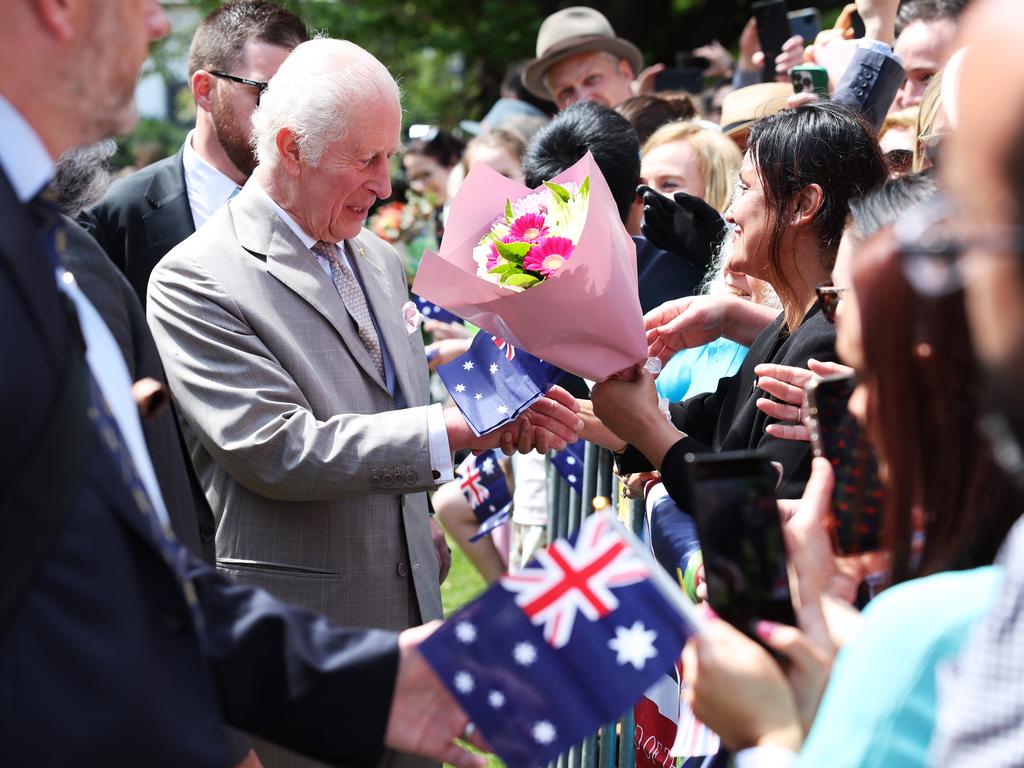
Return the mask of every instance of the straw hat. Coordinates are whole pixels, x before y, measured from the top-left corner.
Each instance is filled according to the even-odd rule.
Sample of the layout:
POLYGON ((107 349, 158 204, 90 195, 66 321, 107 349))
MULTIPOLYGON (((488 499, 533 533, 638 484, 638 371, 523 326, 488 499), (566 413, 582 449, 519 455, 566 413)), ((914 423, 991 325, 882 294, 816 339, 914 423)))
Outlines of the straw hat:
POLYGON ((793 88, 789 83, 769 82, 745 87, 729 93, 722 102, 722 110, 720 123, 722 132, 734 140, 757 120, 779 112, 786 107, 788 97, 793 96, 793 88))
POLYGON ((543 80, 546 73, 554 64, 570 56, 585 52, 606 52, 628 61, 635 75, 642 69, 643 57, 638 48, 627 40, 617 37, 608 19, 595 9, 582 6, 565 8, 549 16, 540 27, 536 45, 536 58, 527 64, 523 72, 522 79, 526 89, 538 97, 550 100, 551 96, 543 80))

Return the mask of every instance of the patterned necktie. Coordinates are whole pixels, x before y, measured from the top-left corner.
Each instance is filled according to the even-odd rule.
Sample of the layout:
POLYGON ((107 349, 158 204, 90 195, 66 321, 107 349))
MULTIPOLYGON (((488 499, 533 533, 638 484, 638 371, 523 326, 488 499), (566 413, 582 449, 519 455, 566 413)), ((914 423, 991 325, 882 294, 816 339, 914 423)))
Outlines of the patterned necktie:
POLYGON ((359 337, 370 356, 381 379, 386 378, 380 341, 372 320, 369 308, 364 294, 351 268, 339 258, 337 245, 323 241, 319 241, 312 246, 312 251, 329 262, 333 282, 348 312, 356 323, 359 337))
MULTIPOLYGON (((86 364, 90 398, 88 416, 119 472, 124 486, 129 492, 136 508, 148 525, 152 540, 180 583, 195 626, 201 647, 205 645, 205 625, 194 586, 187 574, 189 555, 153 507, 129 450, 124 443, 119 427, 93 374, 86 364)), ((67 245, 63 222, 53 196, 47 189, 27 204, 29 211, 35 220, 41 245, 55 269, 62 263, 61 257, 67 245)), ((81 336, 77 313, 69 298, 64 303, 75 332, 81 336)))

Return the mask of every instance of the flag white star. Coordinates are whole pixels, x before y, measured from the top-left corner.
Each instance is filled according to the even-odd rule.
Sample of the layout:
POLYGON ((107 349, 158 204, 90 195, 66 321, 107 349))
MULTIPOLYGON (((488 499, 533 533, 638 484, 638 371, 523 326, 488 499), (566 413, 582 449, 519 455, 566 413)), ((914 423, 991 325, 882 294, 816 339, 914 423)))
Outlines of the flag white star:
POLYGON ((567 479, 570 484, 574 484, 577 480, 577 476, 573 474, 569 474, 571 475, 568 475, 567 479))
POLYGON ((513 656, 516 663, 524 667, 532 665, 536 661, 537 655, 536 649, 530 642, 518 642, 513 649, 513 656))
POLYGON ((425 306, 422 310, 422 314, 429 316, 432 312, 432 307, 428 306, 425 306))
POLYGON ((494 470, 494 462, 492 458, 487 458, 481 465, 481 471, 485 474, 490 475, 494 470))
POLYGON ((458 640, 465 644, 469 644, 475 641, 477 637, 477 631, 474 625, 468 621, 461 621, 456 624, 454 632, 458 640))
POLYGON ((482 399, 483 397, 484 396, 480 393, 476 393, 474 396, 474 399, 478 401, 482 399))
POLYGON ((498 368, 497 364, 492 363, 489 367, 489 372, 493 375, 497 373, 498 372, 498 368))
POLYGON ((454 389, 457 393, 461 393, 465 392, 466 388, 465 385, 461 384, 457 384, 454 389))
POLYGON ((567 465, 572 466, 576 464, 576 460, 573 456, 569 456, 566 460, 567 465))
POLYGON ((499 405, 496 410, 498 414, 504 415, 508 413, 508 407, 504 405, 499 405))
POLYGON ((641 621, 637 621, 629 628, 619 626, 615 628, 616 636, 608 642, 608 647, 617 653, 616 661, 620 665, 631 664, 638 670, 643 669, 648 659, 655 658, 658 654, 653 644, 658 634, 653 630, 646 630, 641 621))
POLYGON ((546 745, 552 743, 557 736, 557 732, 553 724, 548 721, 539 721, 533 728, 531 733, 533 737, 538 743, 546 745))
POLYGON ((504 694, 496 690, 492 690, 488 696, 488 702, 491 707, 495 709, 499 709, 504 705, 506 700, 504 694))
POLYGON ((473 369, 474 365, 472 361, 466 361, 463 365, 464 370, 468 371, 473 369))
POLYGON ((460 671, 455 674, 454 681, 455 688, 460 692, 467 695, 471 693, 475 686, 475 682, 472 676, 468 672, 460 671))

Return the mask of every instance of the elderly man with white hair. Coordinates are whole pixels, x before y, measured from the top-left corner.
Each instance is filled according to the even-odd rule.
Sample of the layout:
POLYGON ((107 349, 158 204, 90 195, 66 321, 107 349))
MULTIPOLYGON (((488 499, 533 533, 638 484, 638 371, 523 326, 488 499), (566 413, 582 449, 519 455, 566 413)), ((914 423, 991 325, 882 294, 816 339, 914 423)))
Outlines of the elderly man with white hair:
MULTIPOLYGON (((425 491, 453 478, 452 451, 465 448, 556 449, 575 439, 582 425, 567 394, 556 388, 509 428, 477 439, 459 412, 428 404, 427 368, 420 333, 402 318, 408 298, 402 264, 392 248, 362 227, 370 206, 390 194, 389 161, 399 148, 401 114, 398 85, 379 60, 352 43, 322 38, 299 45, 280 67, 252 118, 259 166, 241 192, 156 267, 149 283, 148 315, 198 475, 217 518, 217 566, 240 580, 321 612, 345 625, 401 629, 442 616, 439 586, 448 565, 443 535, 429 516, 425 491)), ((266 766, 294 765, 298 759, 257 747, 266 766)))

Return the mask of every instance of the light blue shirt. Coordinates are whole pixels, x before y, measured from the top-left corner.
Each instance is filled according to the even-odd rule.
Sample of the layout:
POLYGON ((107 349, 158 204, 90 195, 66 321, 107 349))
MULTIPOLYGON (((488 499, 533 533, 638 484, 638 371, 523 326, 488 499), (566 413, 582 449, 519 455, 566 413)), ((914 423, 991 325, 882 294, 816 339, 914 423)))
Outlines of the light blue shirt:
MULTIPOLYGON (((154 508, 165 526, 169 524, 169 519, 144 438, 137 405, 131 393, 132 382, 125 360, 114 338, 97 311, 81 291, 70 272, 58 267, 55 273, 58 288, 72 300, 76 308, 86 345, 87 363, 116 420, 125 445, 131 455, 141 481, 154 508)), ((20 202, 26 203, 38 194, 53 177, 54 163, 41 139, 15 108, 0 95, 0 163, 20 202)), ((55 478, 61 472, 61 467, 54 467, 55 478)))

